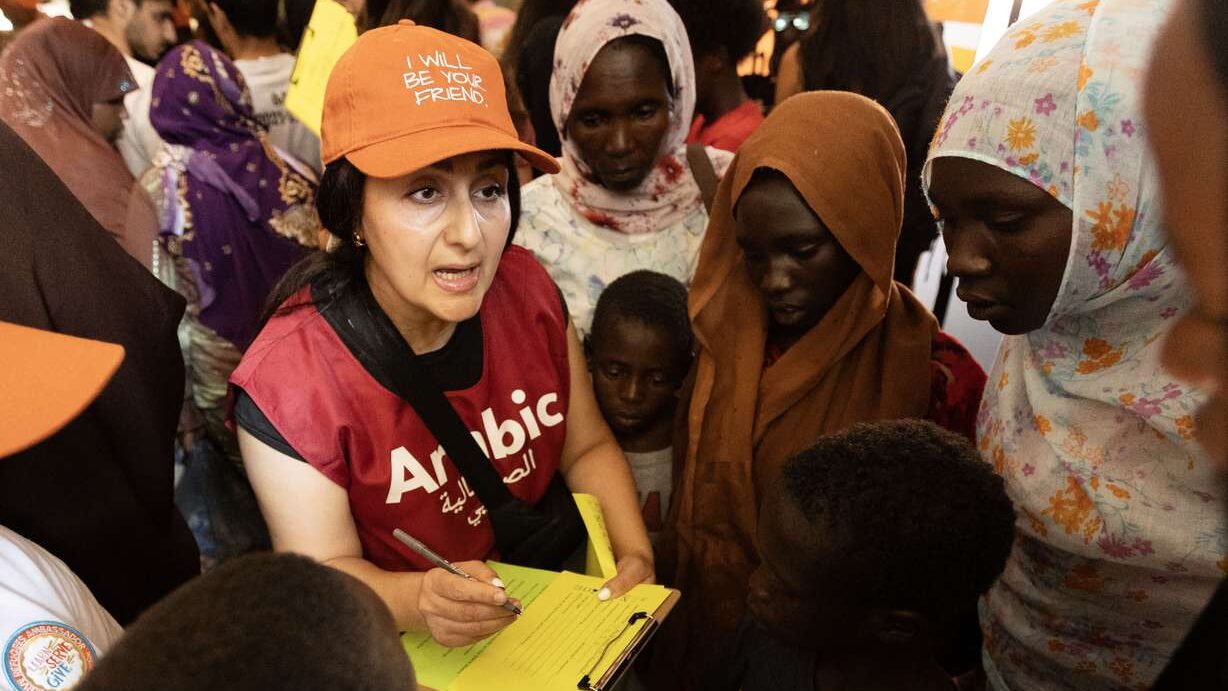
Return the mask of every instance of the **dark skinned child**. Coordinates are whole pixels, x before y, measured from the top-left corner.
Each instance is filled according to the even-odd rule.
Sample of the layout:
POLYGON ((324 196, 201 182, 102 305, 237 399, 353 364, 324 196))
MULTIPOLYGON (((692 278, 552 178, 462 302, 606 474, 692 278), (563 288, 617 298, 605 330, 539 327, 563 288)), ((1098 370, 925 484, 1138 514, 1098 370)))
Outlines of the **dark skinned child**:
POLYGON ((826 437, 790 460, 760 513, 758 532, 761 563, 750 579, 747 617, 722 668, 712 670, 712 681, 704 688, 750 691, 952 691, 958 687, 941 661, 950 658, 961 624, 1002 571, 1013 540, 1014 511, 1002 482, 965 439, 923 420, 900 420, 855 425, 842 433, 826 437))
POLYGON ((692 358, 692 337, 687 312, 687 289, 674 278, 651 271, 636 271, 616 279, 603 291, 596 305, 590 336, 586 340, 586 352, 599 408, 629 461, 638 488, 645 523, 652 539, 662 528, 672 488, 672 442, 678 391, 689 369, 692 358))

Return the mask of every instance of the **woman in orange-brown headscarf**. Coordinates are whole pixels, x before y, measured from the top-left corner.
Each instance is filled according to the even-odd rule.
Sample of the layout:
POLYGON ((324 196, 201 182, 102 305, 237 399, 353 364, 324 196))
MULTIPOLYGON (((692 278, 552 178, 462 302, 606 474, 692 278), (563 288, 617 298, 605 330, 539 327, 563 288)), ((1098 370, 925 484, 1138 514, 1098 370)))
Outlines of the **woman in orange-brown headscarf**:
POLYGON ((808 92, 783 102, 743 145, 719 188, 689 300, 698 353, 684 427, 675 448, 678 458, 671 514, 658 559, 664 581, 681 589, 686 596, 668 623, 659 658, 684 677, 661 684, 659 688, 694 688, 696 676, 743 616, 749 575, 757 565, 755 530, 761 498, 774 483, 784 462, 819 438, 858 422, 902 418, 929 418, 970 436, 986 375, 960 345, 940 332, 935 318, 906 288, 892 281, 895 246, 901 227, 906 164, 903 143, 890 115, 871 100, 844 92, 808 92))
POLYGON ((64 17, 36 22, 21 32, 0 57, 0 117, 44 160, 88 211, 128 252, 149 266, 156 234, 156 220, 151 203, 134 194, 134 178, 112 144, 122 128, 123 96, 138 88, 121 53, 96 31, 64 17))

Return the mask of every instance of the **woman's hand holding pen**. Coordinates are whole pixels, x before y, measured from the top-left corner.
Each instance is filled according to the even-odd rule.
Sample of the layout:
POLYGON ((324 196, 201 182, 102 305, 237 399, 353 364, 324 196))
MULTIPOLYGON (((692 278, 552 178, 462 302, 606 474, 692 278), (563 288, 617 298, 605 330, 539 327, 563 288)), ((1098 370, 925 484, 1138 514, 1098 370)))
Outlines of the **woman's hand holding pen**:
POLYGON ((631 553, 622 556, 616 563, 616 576, 608 581, 598 594, 599 599, 606 600, 619 597, 638 584, 655 582, 654 564, 651 555, 636 553, 631 553))
POLYGON ((442 645, 456 647, 471 645, 501 630, 515 620, 514 614, 503 607, 509 598, 495 572, 478 560, 455 564, 471 576, 472 580, 448 572, 441 568, 435 568, 425 572, 418 597, 418 607, 433 638, 442 645))

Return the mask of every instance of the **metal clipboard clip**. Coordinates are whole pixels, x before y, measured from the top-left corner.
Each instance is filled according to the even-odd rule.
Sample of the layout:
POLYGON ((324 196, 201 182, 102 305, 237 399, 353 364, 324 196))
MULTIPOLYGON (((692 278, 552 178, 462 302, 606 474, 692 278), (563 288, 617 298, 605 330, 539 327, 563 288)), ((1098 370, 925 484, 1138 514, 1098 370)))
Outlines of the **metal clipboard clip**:
POLYGON ((639 611, 632 614, 622 628, 606 644, 585 675, 578 681, 576 688, 581 691, 602 691, 613 688, 630 668, 631 664, 659 627, 659 621, 646 611, 639 611), (632 627, 640 621, 647 621, 637 631, 608 669, 600 678, 594 681, 592 675, 613 646, 621 641, 632 627))

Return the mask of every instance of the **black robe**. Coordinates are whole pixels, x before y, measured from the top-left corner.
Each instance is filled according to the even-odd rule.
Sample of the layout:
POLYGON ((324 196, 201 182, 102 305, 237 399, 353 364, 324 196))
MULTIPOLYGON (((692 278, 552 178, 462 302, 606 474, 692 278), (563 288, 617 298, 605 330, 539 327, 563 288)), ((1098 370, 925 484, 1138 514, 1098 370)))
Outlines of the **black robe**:
MULTIPOLYGON (((5 124, 0 125, 0 320, 70 335, 121 344, 127 354, 118 372, 87 411, 55 435, 28 450, 0 460, 0 522, 64 560, 122 626, 132 621, 141 611, 199 572, 197 545, 173 502, 173 444, 184 393, 184 366, 175 331, 186 304, 116 243, 44 162, 5 124)), ((9 368, 21 363, 0 363, 9 368)))

